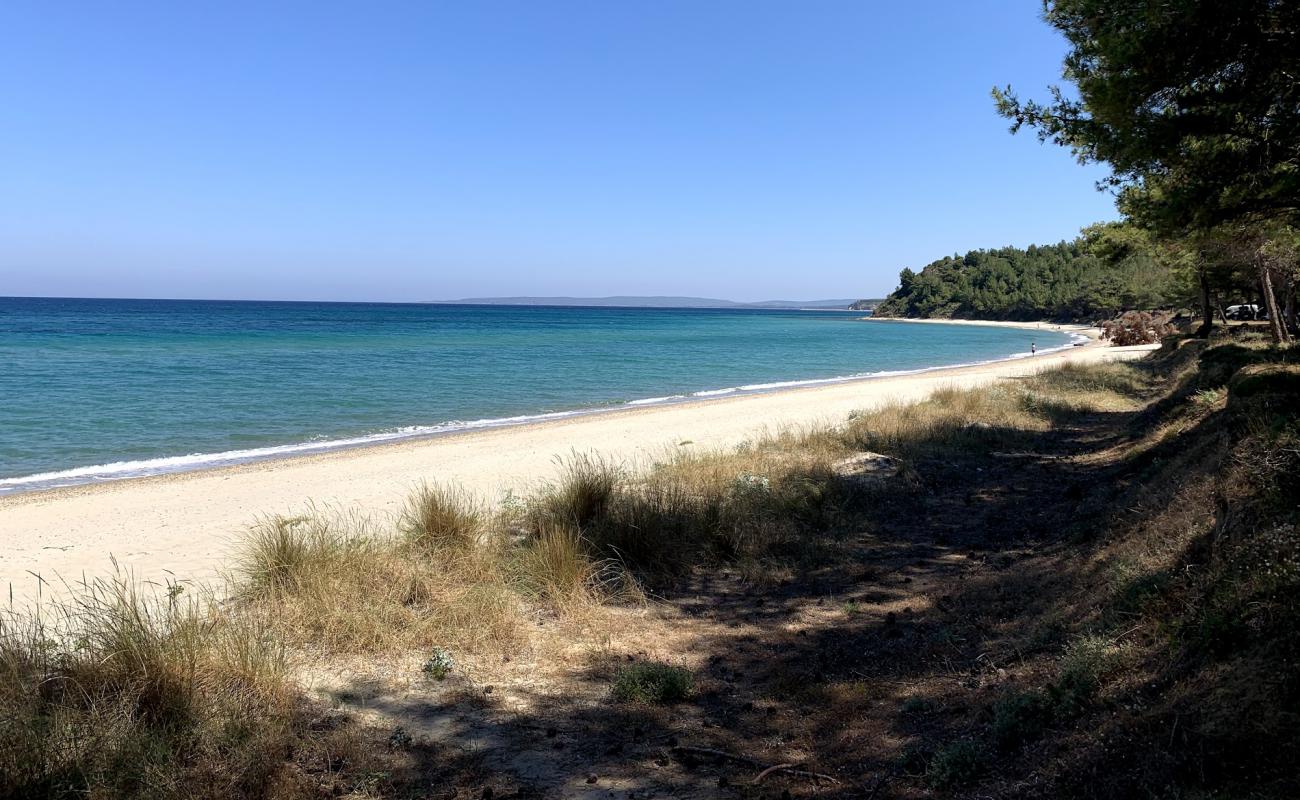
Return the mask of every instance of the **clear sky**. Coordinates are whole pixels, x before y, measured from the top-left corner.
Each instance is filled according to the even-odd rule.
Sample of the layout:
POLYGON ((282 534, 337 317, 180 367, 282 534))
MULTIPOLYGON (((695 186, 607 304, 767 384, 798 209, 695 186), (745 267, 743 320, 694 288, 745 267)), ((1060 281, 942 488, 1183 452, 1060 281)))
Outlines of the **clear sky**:
POLYGON ((1102 174, 1029 135, 1009 136, 988 95, 994 83, 1037 95, 1058 78, 1065 44, 1039 18, 1039 0, 939 0, 927 3, 809 0, 546 0, 434 2, 84 2, 8 0, 0 5, 0 295, 418 300, 484 295, 678 294, 753 299, 878 296, 895 287, 897 272, 959 250, 1071 239, 1082 225, 1116 216, 1111 198, 1093 187, 1102 174))

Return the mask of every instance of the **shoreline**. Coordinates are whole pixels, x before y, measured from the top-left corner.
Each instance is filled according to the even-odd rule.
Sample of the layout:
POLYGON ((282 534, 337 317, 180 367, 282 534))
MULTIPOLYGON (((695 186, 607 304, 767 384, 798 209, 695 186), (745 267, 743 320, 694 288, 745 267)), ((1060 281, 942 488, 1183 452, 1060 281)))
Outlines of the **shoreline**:
MULTIPOLYGON (((333 439, 287 443, 212 453, 195 453, 92 464, 0 479, 0 507, 8 499, 33 494, 221 469, 255 463, 306 457, 410 441, 428 440, 501 428, 508 428, 618 412, 629 409, 658 407, 764 394, 769 392, 903 376, 986 365, 1032 357, 1028 351, 985 360, 935 366, 819 378, 786 380, 707 389, 684 394, 632 399, 618 404, 576 407, 571 409, 465 421, 450 421, 370 434, 348 435, 333 439)), ((1101 330, 1082 325, 1053 326, 1050 332, 1073 336, 1074 341, 1037 351, 1040 356, 1076 347, 1080 339, 1097 339, 1101 330)), ((864 317, 859 321, 896 321, 978 325, 1021 329, 1036 327, 1036 323, 955 320, 883 319, 864 317)))
POLYGON ((1094 341, 1053 353, 898 376, 886 376, 649 406, 620 407, 600 413, 400 441, 203 469, 0 496, 0 530, 6 531, 6 549, 0 552, 0 585, 7 583, 15 600, 59 594, 61 580, 75 582, 113 574, 114 565, 143 582, 206 582, 219 579, 239 536, 264 515, 300 513, 309 507, 360 511, 377 522, 392 520, 413 487, 422 481, 454 482, 493 504, 545 482, 556 474, 555 459, 573 452, 594 452, 635 468, 682 446, 702 450, 730 447, 769 430, 843 422, 852 411, 889 403, 921 401, 939 388, 977 386, 1029 374, 1068 362, 1088 363, 1142 357, 1151 347, 1115 348, 1094 341))
POLYGON ((886 317, 864 316, 857 321, 894 322, 925 324, 938 324, 1013 328, 1027 330, 1046 330, 1050 332, 1075 333, 1094 339, 1100 339, 1101 328, 1083 323, 1059 323, 1047 321, 1008 321, 956 319, 918 318, 886 317))
MULTIPOLYGON (((971 370, 1035 358, 1025 353, 985 361, 849 376, 784 382, 759 388, 736 387, 698 392, 694 394, 632 400, 613 406, 603 406, 484 421, 489 424, 390 436, 362 441, 361 437, 320 443, 304 450, 229 460, 222 462, 145 474, 99 479, 0 493, 0 509, 49 496, 75 496, 94 493, 125 484, 162 482, 225 472, 237 473, 247 468, 272 466, 278 463, 332 458, 346 454, 412 445, 490 432, 550 426, 587 418, 639 413, 666 408, 686 408, 781 393, 860 383, 871 383, 895 379, 971 370)), ((1082 347, 1084 343, 1072 343, 1038 351, 1038 358, 1082 347)), ((938 322, 929 320, 912 320, 919 322, 938 322)), ((1095 340, 1087 346, 1096 346, 1095 340)))

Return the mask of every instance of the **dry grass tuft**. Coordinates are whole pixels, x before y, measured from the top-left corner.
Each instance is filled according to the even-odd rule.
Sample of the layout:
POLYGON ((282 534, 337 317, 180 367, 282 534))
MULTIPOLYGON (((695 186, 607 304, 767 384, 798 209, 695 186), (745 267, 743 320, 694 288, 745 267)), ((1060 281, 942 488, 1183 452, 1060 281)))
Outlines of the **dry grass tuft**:
POLYGON ((941 389, 924 402, 891 404, 858 416, 845 431, 847 440, 859 448, 907 458, 915 458, 943 451, 956 450, 967 453, 1022 446, 1029 438, 1024 434, 1046 430, 1050 422, 1025 404, 1023 390, 1013 385, 997 385, 973 390, 941 389))
POLYGON ((1040 373, 1024 381, 1026 409, 1056 418, 1060 416, 1094 412, 1128 411, 1136 409, 1150 390, 1150 375, 1130 363, 1092 364, 1067 364, 1058 368, 1040 373))
POLYGON ((457 487, 426 484, 419 486, 408 500, 398 524, 399 529, 413 544, 426 549, 441 550, 451 548, 465 549, 477 545, 483 533, 484 511, 480 503, 468 493, 457 487))
POLYGON ((565 523, 584 528, 605 514, 611 497, 623 479, 623 471, 616 465, 594 454, 574 453, 567 459, 557 459, 560 469, 560 481, 535 497, 529 505, 531 521, 536 525, 551 522, 565 523))
POLYGON ((517 585, 523 594, 557 610, 571 611, 590 606, 600 599, 602 586, 602 565, 590 556, 591 547, 576 527, 561 523, 545 523, 514 555, 512 571, 517 585))
MULTIPOLYGON (((594 559, 614 559, 639 573, 670 575, 704 564, 741 559, 758 560, 785 548, 796 547, 834 526, 843 516, 853 491, 835 475, 830 465, 851 451, 832 431, 783 431, 733 450, 697 453, 676 453, 647 472, 631 475, 615 473, 613 482, 600 484, 601 503, 591 505, 580 531, 594 559)), ((545 509, 565 506, 572 493, 564 484, 534 500, 534 507, 545 509)))
POLYGON ((329 518, 314 511, 307 514, 290 517, 278 515, 266 518, 252 527, 237 558, 241 583, 250 591, 256 593, 272 593, 289 589, 312 574, 347 562, 355 550, 365 546, 362 539, 349 533, 341 520, 329 518))
POLYGON ((1083 394, 1096 401, 1099 394, 1111 394, 1129 398, 1140 396, 1149 391, 1149 378, 1141 369, 1131 363, 1117 362, 1113 363, 1087 364, 1067 363, 1054 369, 1038 373, 1025 381, 1025 385, 1031 390, 1063 394, 1083 394))
POLYGON ((363 519, 318 516, 271 519, 254 528, 238 571, 244 578, 239 593, 251 605, 265 610, 275 621, 285 640, 296 646, 317 648, 329 652, 380 652, 436 645, 479 648, 507 646, 513 640, 517 625, 515 602, 501 568, 501 546, 486 542, 468 548, 454 539, 418 538, 411 541, 375 533, 363 519))
POLYGON ((73 603, 45 607, 39 616, 12 615, 0 621, 0 788, 15 797, 148 796, 167 786, 169 794, 199 797, 241 797, 255 795, 285 767, 284 753, 294 735, 296 698, 286 679, 284 649, 278 638, 254 616, 229 616, 208 600, 140 594, 129 580, 115 579, 93 585, 73 603))
POLYGON ((1027 446, 1035 434, 1046 430, 1056 422, 1083 413, 1134 409, 1150 382, 1140 370, 1129 364, 1066 365, 1015 381, 972 389, 940 389, 924 402, 891 404, 856 416, 845 431, 846 441, 854 447, 910 458, 954 450, 968 454, 1027 446))

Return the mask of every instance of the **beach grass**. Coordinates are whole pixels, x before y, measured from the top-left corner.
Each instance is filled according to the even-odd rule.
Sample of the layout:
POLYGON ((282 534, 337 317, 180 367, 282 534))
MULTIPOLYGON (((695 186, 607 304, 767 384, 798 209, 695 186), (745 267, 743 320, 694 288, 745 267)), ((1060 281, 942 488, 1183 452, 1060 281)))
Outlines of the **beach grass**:
POLYGON ((557 459, 560 473, 558 480, 537 495, 528 503, 530 524, 539 528, 550 522, 570 524, 584 529, 606 513, 611 498, 623 478, 622 470, 615 464, 595 454, 574 452, 569 457, 557 459))
POLYGON ((92 585, 74 600, 46 606, 40 616, 11 615, 0 621, 0 789, 15 797, 131 797, 167 794, 165 787, 183 787, 194 797, 255 797, 280 770, 297 726, 298 691, 288 679, 285 643, 259 614, 227 614, 211 599, 141 593, 129 579, 118 577, 92 585))
POLYGON ((410 496, 393 530, 387 531, 358 515, 316 510, 302 516, 266 518, 251 530, 236 570, 237 595, 252 607, 266 609, 288 643, 335 653, 373 653, 436 646, 473 650, 508 651, 535 606, 578 617, 607 600, 638 596, 640 582, 662 580, 708 564, 806 561, 822 538, 848 528, 869 509, 872 488, 837 471, 841 460, 864 451, 889 453, 903 462, 941 451, 977 452, 1016 447, 1051 425, 1062 404, 1077 412, 1117 407, 1138 390, 1140 380, 1121 365, 1072 368, 995 386, 967 390, 945 389, 919 404, 892 404, 857 415, 841 426, 775 430, 738 447, 714 451, 677 451, 644 471, 631 470, 596 454, 574 452, 558 461, 558 477, 512 508, 492 513, 453 484, 420 484, 410 496))
MULTIPOLYGON (((280 630, 284 639, 295 646, 319 648, 327 652, 375 652, 440 645, 483 647, 511 642, 517 622, 513 597, 501 572, 502 554, 496 542, 468 548, 464 537, 411 536, 404 522, 395 533, 379 530, 364 517, 319 511, 310 515, 291 518, 273 517, 254 527, 236 570, 235 594, 247 607, 263 611, 280 630)), ((412 498, 410 507, 422 507, 430 497, 421 488, 412 498)))
POLYGON ((423 483, 411 494, 397 527, 413 543, 422 548, 434 550, 453 548, 468 548, 477 544, 483 529, 485 511, 477 500, 459 487, 423 483))
POLYGON ((562 522, 545 521, 514 552, 508 568, 516 586, 524 596, 561 611, 573 612, 599 600, 601 589, 601 565, 590 556, 590 546, 576 526, 562 522))

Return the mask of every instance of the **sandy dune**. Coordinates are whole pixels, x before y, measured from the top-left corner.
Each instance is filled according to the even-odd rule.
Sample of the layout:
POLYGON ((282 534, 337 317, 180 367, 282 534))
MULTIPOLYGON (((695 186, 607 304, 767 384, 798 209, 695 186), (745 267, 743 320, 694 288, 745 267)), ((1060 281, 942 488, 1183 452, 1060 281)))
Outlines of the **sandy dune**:
POLYGON ((841 421, 851 412, 891 401, 918 401, 942 386, 975 386, 1029 373, 1068 361, 1090 362, 1141 357, 1149 348, 1114 348, 1092 343, 1056 353, 990 364, 680 404, 617 411, 536 424, 479 431, 217 469, 0 497, 0 587, 20 602, 40 595, 60 594, 63 581, 76 582, 110 573, 113 559, 138 579, 150 581, 213 579, 228 561, 233 542, 260 514, 300 512, 310 504, 364 509, 372 515, 394 515, 412 486, 424 479, 455 481, 495 501, 507 490, 521 491, 555 474, 555 457, 575 450, 594 451, 634 464, 676 447, 706 448, 733 445, 765 429, 841 421))

